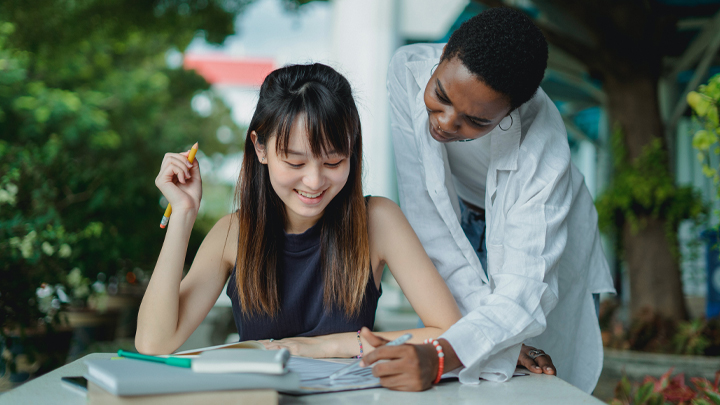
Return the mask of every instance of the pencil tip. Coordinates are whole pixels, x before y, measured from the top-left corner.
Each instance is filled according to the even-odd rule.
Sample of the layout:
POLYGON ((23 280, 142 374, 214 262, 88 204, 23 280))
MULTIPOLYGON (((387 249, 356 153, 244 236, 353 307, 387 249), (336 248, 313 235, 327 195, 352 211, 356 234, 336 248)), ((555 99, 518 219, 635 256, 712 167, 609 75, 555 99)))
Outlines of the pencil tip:
POLYGON ((192 147, 192 149, 198 149, 199 145, 199 142, 196 142, 192 147))

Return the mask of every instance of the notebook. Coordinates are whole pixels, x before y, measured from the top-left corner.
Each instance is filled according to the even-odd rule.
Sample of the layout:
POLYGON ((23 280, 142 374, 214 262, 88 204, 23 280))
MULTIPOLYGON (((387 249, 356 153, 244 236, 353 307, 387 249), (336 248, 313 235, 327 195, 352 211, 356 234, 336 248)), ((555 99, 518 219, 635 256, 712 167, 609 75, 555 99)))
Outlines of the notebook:
POLYGON ((202 352, 198 357, 193 358, 191 367, 194 372, 201 373, 252 373, 275 374, 283 374, 287 371, 286 367, 290 354, 287 349, 275 350, 264 350, 248 349, 244 350, 232 349, 218 349, 202 352))
POLYGON ((279 375, 274 375, 250 373, 195 373, 192 369, 170 366, 163 364, 125 358, 112 360, 108 359, 85 360, 88 370, 85 378, 113 395, 128 396, 163 394, 189 392, 252 389, 269 389, 279 391, 299 389, 300 376, 296 373, 290 372, 279 375))

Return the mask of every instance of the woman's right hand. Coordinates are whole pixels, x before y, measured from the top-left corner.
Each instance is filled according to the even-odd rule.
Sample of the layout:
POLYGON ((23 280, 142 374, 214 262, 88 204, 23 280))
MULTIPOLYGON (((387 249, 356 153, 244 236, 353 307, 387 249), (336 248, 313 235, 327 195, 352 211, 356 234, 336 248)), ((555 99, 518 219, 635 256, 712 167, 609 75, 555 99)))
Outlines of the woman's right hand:
POLYGON ((199 208, 202 195, 202 184, 199 165, 196 158, 192 164, 186 159, 190 151, 179 153, 166 153, 161 166, 160 172, 156 178, 155 183, 165 197, 172 206, 174 211, 181 210, 190 210, 196 213, 199 208))

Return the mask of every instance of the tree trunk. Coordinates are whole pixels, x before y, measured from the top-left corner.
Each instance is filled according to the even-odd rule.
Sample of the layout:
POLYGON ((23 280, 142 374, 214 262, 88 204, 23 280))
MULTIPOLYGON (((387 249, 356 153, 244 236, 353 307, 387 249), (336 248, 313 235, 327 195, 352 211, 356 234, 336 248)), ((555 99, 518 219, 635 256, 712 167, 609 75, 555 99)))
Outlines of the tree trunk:
POLYGON ((666 232, 665 221, 651 218, 645 218, 646 224, 636 233, 632 232, 630 225, 626 223, 623 230, 623 239, 625 258, 628 265, 630 280, 630 303, 631 315, 633 319, 645 319, 657 316, 669 320, 680 320, 688 318, 682 288, 678 260, 670 249, 666 232))
MULTIPOLYGON (((662 319, 670 321, 687 319, 687 312, 682 289, 678 257, 673 252, 671 243, 676 243, 668 239, 666 231, 666 220, 653 218, 648 215, 640 218, 644 225, 636 232, 631 231, 629 224, 625 224, 622 232, 624 255, 628 265, 630 280, 630 301, 631 317, 636 320, 662 319)), ((655 139, 660 139, 664 145, 663 127, 658 106, 658 79, 653 75, 640 72, 629 77, 605 77, 605 89, 608 99, 608 111, 613 123, 621 126, 628 158, 631 162, 641 154, 645 146, 655 139)))

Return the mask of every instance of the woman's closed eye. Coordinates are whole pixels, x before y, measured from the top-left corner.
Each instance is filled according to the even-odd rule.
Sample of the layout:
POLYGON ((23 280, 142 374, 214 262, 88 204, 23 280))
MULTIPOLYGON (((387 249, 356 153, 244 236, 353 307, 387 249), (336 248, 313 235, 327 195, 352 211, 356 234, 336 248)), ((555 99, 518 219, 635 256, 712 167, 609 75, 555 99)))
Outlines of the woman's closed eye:
POLYGON ((489 124, 483 123, 481 123, 476 121, 471 118, 467 118, 468 122, 469 122, 474 126, 478 127, 480 128, 485 127, 489 124))
MULTIPOLYGON (((324 163, 327 167, 331 168, 335 168, 340 166, 345 159, 342 159, 336 162, 328 162, 324 163)), ((285 161, 286 164, 292 168, 296 168, 294 169, 300 168, 304 166, 304 163, 294 163, 287 161, 285 161)))

